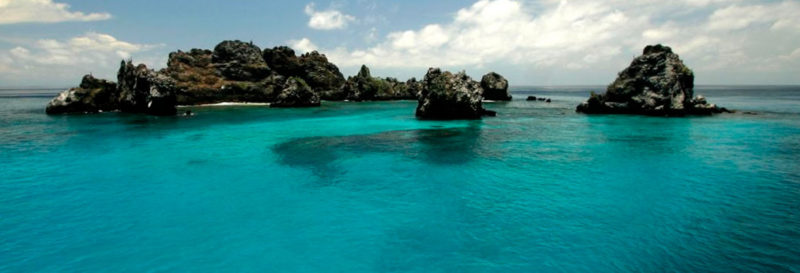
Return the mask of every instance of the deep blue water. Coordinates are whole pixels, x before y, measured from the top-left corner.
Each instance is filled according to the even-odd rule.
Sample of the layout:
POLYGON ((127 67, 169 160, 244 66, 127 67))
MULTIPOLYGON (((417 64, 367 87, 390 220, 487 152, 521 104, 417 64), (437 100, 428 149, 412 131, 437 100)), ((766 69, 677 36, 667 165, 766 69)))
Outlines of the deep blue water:
POLYGON ((151 117, 114 113, 91 115, 47 116, 42 112, 51 92, 0 92, 0 272, 780 272, 800 272, 800 87, 706 87, 697 88, 712 101, 726 107, 756 113, 684 118, 625 116, 589 116, 573 113, 574 106, 599 87, 515 87, 514 102, 486 104, 500 115, 480 121, 429 122, 414 119, 415 102, 325 103, 318 109, 272 109, 261 107, 194 107, 195 117, 151 117), (525 102, 526 95, 548 96, 554 103, 525 102))

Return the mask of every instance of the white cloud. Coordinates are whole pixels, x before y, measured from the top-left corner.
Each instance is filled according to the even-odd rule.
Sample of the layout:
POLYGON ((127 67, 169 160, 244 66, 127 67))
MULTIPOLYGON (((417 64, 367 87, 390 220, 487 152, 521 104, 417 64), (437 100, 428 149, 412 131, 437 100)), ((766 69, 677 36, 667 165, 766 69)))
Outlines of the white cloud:
POLYGON ((69 65, 90 64, 98 62, 108 62, 115 59, 129 58, 132 53, 143 51, 156 47, 157 45, 136 44, 118 40, 112 35, 90 32, 82 36, 75 37, 65 41, 60 41, 52 39, 42 39, 29 46, 33 51, 26 47, 18 46, 10 50, 9 53, 14 60, 21 63, 45 65, 69 65))
POLYGON ((110 14, 105 12, 97 13, 86 13, 78 11, 70 11, 70 6, 67 4, 54 2, 51 0, 0 0, 0 25, 4 24, 27 23, 52 23, 70 21, 89 21, 106 20, 111 18, 110 14))
POLYGON ((677 1, 644 0, 640 1, 609 0, 605 1, 581 0, 543 0, 534 3, 520 0, 480 0, 455 12, 451 20, 442 24, 430 24, 417 29, 392 32, 374 46, 363 48, 334 48, 322 49, 331 60, 344 67, 357 67, 364 63, 377 68, 398 69, 422 69, 432 66, 463 68, 480 68, 488 64, 503 64, 520 67, 543 69, 602 71, 612 75, 621 69, 648 44, 662 43, 672 46, 689 65, 704 71, 729 69, 733 66, 743 69, 777 69, 781 67, 782 56, 789 55, 800 43, 800 3, 791 1, 748 4, 735 0, 677 1))
POLYGON ((93 72, 100 77, 113 78, 119 61, 136 55, 138 62, 146 63, 152 68, 157 59, 143 53, 162 45, 139 44, 119 40, 108 34, 90 32, 83 35, 64 40, 42 39, 26 44, 18 45, 4 52, 0 52, 0 69, 8 74, 14 74, 18 77, 32 77, 41 82, 41 77, 47 77, 47 81, 60 82, 73 82, 84 74, 93 72))
POLYGON ((315 11, 315 4, 312 2, 305 6, 304 12, 309 16, 310 16, 308 26, 314 29, 325 30, 344 29, 351 22, 355 21, 355 17, 350 15, 345 14, 339 11, 334 9, 322 11, 315 11))
POLYGON ((296 50, 300 53, 305 53, 313 51, 318 49, 319 48, 308 39, 304 38, 305 39, 289 41, 289 43, 292 47, 292 48, 296 50))
POLYGON ((619 52, 619 46, 609 46, 605 44, 636 25, 642 19, 629 16, 600 4, 586 3, 573 5, 566 2, 555 3, 553 7, 540 11, 538 17, 532 16, 533 11, 527 10, 521 2, 509 0, 482 0, 469 7, 458 11, 451 22, 445 25, 433 24, 425 26, 418 30, 399 31, 388 34, 385 41, 372 48, 351 50, 340 48, 332 51, 330 55, 333 60, 346 66, 367 63, 379 67, 424 67, 432 65, 453 66, 471 65, 478 66, 491 62, 508 61, 515 63, 531 63, 543 65, 554 65, 560 58, 575 57, 574 63, 583 61, 596 62, 605 59, 609 55, 591 51, 587 49, 607 49, 611 52, 619 52))

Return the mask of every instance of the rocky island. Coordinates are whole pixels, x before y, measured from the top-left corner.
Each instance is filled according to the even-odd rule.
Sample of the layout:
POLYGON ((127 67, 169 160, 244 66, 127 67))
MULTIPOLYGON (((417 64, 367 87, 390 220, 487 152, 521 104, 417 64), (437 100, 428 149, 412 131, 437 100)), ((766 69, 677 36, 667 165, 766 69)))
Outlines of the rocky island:
POLYGON ((589 99, 578 106, 575 111, 588 114, 633 114, 661 116, 710 115, 716 113, 726 112, 728 110, 708 103, 703 96, 694 96, 694 74, 670 48, 659 44, 645 47, 642 55, 635 58, 629 67, 619 73, 618 77, 613 83, 609 85, 605 94, 597 94, 593 93, 589 99))
POLYGON ((119 69, 116 83, 86 75, 79 86, 62 92, 45 107, 48 114, 89 113, 116 111, 157 115, 175 115, 177 105, 197 105, 227 102, 240 102, 267 103, 272 107, 309 107, 320 106, 322 100, 341 101, 418 100, 417 116, 421 118, 442 119, 478 118, 484 115, 493 113, 482 108, 480 100, 510 100, 507 80, 495 72, 485 75, 480 83, 472 80, 464 73, 454 74, 431 69, 423 82, 412 78, 404 82, 391 78, 373 77, 366 65, 362 66, 358 74, 345 79, 337 66, 329 61, 325 55, 315 51, 297 56, 290 47, 282 46, 262 50, 254 44, 236 40, 220 42, 213 50, 195 49, 185 52, 180 50, 170 53, 166 68, 157 71, 147 68, 144 64, 134 65, 131 59, 122 61, 119 69))
POLYGON ((484 116, 495 116, 495 112, 484 109, 482 105, 483 88, 481 88, 480 83, 473 80, 464 72, 460 72, 455 74, 447 71, 443 72, 438 68, 430 68, 424 78, 421 91, 418 98, 419 103, 416 109, 416 116, 423 119, 478 119, 484 116))

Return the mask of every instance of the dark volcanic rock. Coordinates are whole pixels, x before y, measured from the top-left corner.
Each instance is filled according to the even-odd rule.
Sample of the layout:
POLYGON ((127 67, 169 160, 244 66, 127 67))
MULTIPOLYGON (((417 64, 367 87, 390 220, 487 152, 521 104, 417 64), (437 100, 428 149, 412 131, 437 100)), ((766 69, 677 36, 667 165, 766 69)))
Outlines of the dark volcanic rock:
POLYGON ((698 115, 707 115, 723 112, 720 108, 713 104, 708 104, 702 96, 694 97, 693 87, 694 77, 693 72, 683 64, 678 55, 672 52, 671 48, 659 45, 645 47, 643 54, 632 61, 630 66, 621 72, 618 77, 607 89, 605 94, 592 94, 588 100, 577 107, 576 111, 589 114, 635 114, 669 116, 698 115))
MULTIPOLYGON (((329 62, 326 56, 315 51, 304 54, 299 58, 302 70, 298 76, 305 80, 306 83, 317 93, 326 95, 331 94, 332 100, 341 96, 336 93, 341 90, 345 81, 344 77, 336 65, 329 62)), ((323 97, 323 99, 330 99, 326 97, 323 97)))
POLYGON ((57 97, 50 101, 46 108, 46 113, 51 114, 76 113, 91 113, 118 110, 118 95, 116 83, 105 80, 95 78, 91 75, 85 75, 78 87, 61 92, 57 97))
POLYGON ((488 100, 503 101, 508 101, 512 99, 508 92, 508 81, 502 76, 494 72, 492 72, 483 76, 481 82, 481 86, 483 89, 483 95, 484 99, 488 100))
POLYGON ((272 107, 305 107, 320 106, 320 98, 310 87, 302 78, 292 77, 287 80, 285 86, 274 102, 269 105, 272 107))
POLYGON ((536 101, 537 99, 537 97, 535 96, 528 96, 526 100, 529 101, 536 101))
POLYGON ((358 101, 373 100, 381 87, 379 80, 373 78, 368 67, 363 64, 356 76, 349 77, 343 87, 343 92, 347 95, 346 99, 353 101, 358 101))
POLYGON ((300 76, 303 71, 299 58, 295 54, 294 50, 285 46, 280 46, 270 49, 268 48, 263 51, 262 55, 268 66, 277 73, 284 76, 300 76))
POLYGON ((463 72, 455 74, 448 72, 443 72, 437 68, 430 68, 427 73, 422 84, 422 90, 418 99, 418 105, 416 111, 416 117, 423 119, 440 119, 444 120, 455 119, 477 119, 486 114, 491 114, 482 108, 482 89, 479 83, 473 80, 463 72))
POLYGON ((406 81, 406 94, 410 96, 409 99, 417 99, 419 96, 423 88, 422 82, 418 81, 416 78, 412 77, 412 78, 406 81))
POLYGON ((269 75, 270 69, 264 59, 260 48, 251 43, 247 43, 238 40, 234 41, 224 41, 217 45, 214 49, 212 57, 212 61, 214 65, 224 78, 232 80, 243 81, 257 81, 262 79, 269 75))
POLYGON ((176 80, 177 92, 177 104, 185 105, 207 104, 225 102, 270 102, 274 100, 285 82, 286 77, 274 73, 258 81, 236 80, 223 78, 216 68, 212 61, 212 52, 208 50, 193 49, 188 52, 179 51, 170 53, 167 68, 161 71, 176 80))
POLYGON ((413 78, 405 82, 400 82, 395 78, 386 78, 384 79, 380 79, 382 88, 379 89, 375 98, 377 100, 413 100, 417 99, 417 94, 421 88, 421 84, 413 78))
POLYGON ((118 78, 117 89, 119 93, 119 107, 121 111, 135 113, 145 113, 153 115, 176 115, 176 110, 175 81, 166 75, 149 69, 142 63, 135 67, 130 60, 128 61, 122 61, 121 66, 118 72, 118 78))
POLYGON ((178 90, 176 95, 177 103, 181 105, 188 105, 220 102, 225 100, 220 98, 220 89, 225 83, 222 77, 215 68, 212 62, 213 53, 209 50, 197 49, 193 49, 188 52, 179 51, 170 53, 169 55, 167 67, 161 72, 168 75, 176 81, 176 86, 178 90))
POLYGON ((416 99, 416 95, 422 87, 415 78, 403 83, 394 78, 383 78, 372 77, 369 68, 363 65, 357 75, 348 78, 342 89, 345 95, 347 100, 356 101, 381 100, 407 100, 416 99))
POLYGON ((90 75, 84 76, 80 87, 71 89, 62 93, 51 102, 46 109, 47 113, 92 112, 119 110, 123 112, 138 113, 144 113, 154 115, 176 115, 175 81, 167 75, 150 70, 143 63, 135 67, 131 60, 125 61, 123 60, 117 75, 118 79, 117 83, 96 79, 90 75))

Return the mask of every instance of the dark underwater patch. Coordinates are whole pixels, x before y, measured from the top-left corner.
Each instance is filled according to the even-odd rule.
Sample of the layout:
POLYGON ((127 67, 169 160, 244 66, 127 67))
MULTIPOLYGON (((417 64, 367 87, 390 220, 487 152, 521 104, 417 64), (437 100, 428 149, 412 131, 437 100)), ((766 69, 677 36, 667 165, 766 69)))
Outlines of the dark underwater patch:
MULTIPOLYGON (((399 154, 411 160, 419 160, 431 164, 464 164, 472 160, 484 151, 488 151, 488 147, 483 147, 481 139, 483 134, 479 125, 460 128, 432 129, 393 131, 364 135, 312 137, 295 139, 272 146, 272 151, 278 154, 280 163, 285 165, 309 169, 320 177, 329 177, 341 174, 346 167, 339 164, 342 160, 369 153, 386 153, 399 154)), ((375 168, 382 168, 387 166, 375 166, 375 168)))

